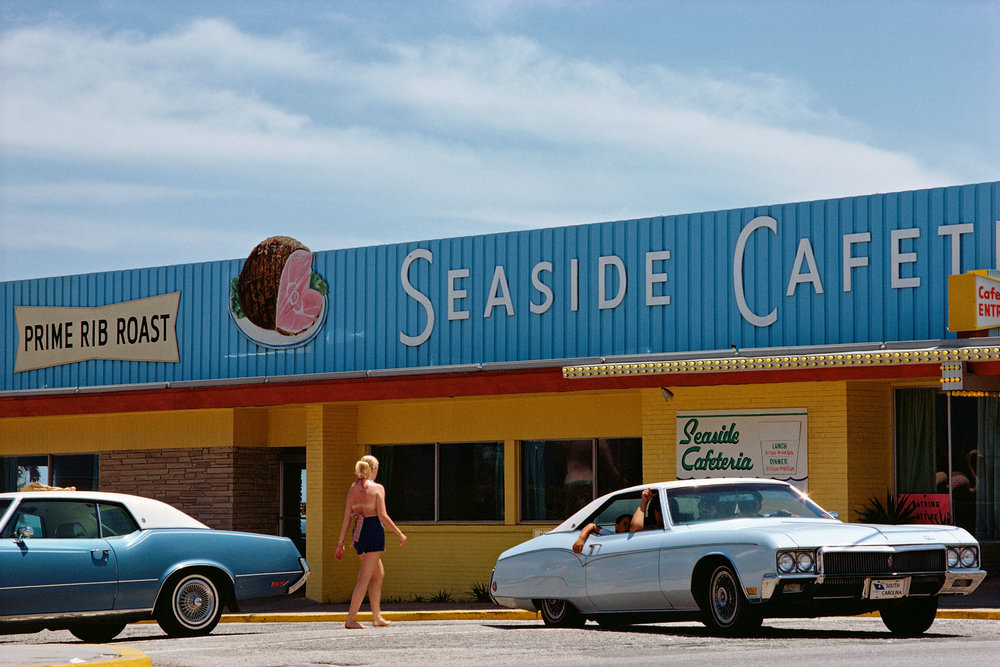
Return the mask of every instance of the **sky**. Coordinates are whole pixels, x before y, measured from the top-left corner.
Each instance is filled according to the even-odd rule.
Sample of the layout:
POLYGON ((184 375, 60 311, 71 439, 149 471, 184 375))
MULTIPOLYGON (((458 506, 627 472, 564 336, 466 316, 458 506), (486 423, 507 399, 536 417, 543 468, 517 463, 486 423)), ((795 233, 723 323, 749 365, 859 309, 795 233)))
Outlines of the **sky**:
POLYGON ((314 251, 715 210, 997 180, 1000 175, 1000 0, 904 1, 567 0, 273 1, 0 0, 0 282, 245 257, 261 239, 279 234, 295 237, 314 251))

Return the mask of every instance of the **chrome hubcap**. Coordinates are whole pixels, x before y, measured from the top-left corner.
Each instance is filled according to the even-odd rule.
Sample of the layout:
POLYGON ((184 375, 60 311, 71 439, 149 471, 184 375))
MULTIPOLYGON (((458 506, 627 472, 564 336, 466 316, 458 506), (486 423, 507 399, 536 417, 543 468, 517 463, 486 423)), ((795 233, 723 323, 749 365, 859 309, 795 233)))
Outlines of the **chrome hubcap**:
POLYGON ((214 594, 205 582, 196 580, 181 587, 176 598, 176 608, 180 617, 189 625, 196 626, 210 619, 214 610, 214 594))

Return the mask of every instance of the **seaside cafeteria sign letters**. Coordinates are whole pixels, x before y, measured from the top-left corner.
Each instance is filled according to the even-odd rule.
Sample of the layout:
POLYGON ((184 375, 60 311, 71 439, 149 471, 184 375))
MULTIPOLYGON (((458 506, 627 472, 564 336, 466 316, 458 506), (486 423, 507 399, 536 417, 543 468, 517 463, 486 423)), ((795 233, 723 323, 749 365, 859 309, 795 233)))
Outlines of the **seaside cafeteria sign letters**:
POLYGON ((113 360, 178 363, 179 359, 176 337, 176 323, 180 291, 151 297, 91 308, 79 307, 48 307, 16 306, 14 310, 19 336, 14 372, 21 372, 89 360, 113 360))

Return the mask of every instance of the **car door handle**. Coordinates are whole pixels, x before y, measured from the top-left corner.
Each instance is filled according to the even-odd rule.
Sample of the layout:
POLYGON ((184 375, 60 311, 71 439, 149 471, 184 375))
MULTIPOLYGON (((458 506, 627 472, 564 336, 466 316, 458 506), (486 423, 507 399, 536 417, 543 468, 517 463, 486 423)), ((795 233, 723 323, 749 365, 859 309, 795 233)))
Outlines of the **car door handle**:
POLYGON ((589 546, 589 554, 587 555, 593 555, 597 554, 600 550, 601 546, 600 544, 592 544, 590 545, 589 546))
POLYGON ((99 558, 105 560, 109 558, 109 549, 91 549, 92 558, 99 558))

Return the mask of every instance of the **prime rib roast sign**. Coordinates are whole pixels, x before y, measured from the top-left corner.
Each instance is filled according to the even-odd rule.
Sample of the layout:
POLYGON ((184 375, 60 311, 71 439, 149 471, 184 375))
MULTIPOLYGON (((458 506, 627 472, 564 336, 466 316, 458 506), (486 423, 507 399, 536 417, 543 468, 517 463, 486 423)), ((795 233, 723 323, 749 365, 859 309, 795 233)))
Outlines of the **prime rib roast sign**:
POLYGON ((312 269, 312 253, 305 245, 293 238, 285 236, 275 236, 266 239, 256 246, 245 261, 238 277, 232 280, 230 294, 230 309, 235 322, 242 332, 257 344, 271 348, 283 348, 300 346, 312 340, 321 329, 326 317, 328 286, 324 279, 312 269))

